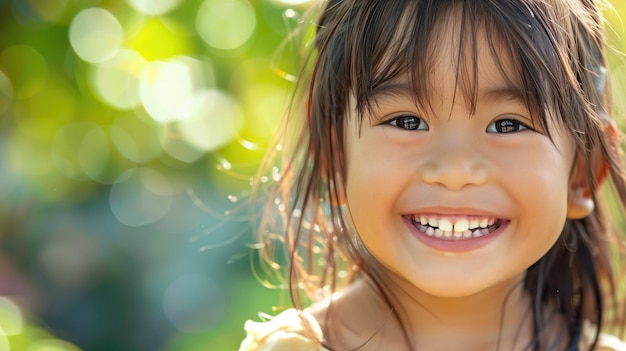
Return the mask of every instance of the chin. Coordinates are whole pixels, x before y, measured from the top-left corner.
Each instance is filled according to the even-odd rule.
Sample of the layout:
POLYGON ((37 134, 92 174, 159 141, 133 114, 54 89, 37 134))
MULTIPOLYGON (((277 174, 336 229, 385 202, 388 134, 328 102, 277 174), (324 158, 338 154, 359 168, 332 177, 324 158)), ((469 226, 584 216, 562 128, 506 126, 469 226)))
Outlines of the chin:
POLYGON ((461 277, 448 277, 436 279, 430 279, 426 282, 410 282, 416 289, 431 298, 456 299, 470 298, 480 296, 487 297, 496 295, 501 296, 507 295, 517 286, 522 287, 523 273, 522 275, 511 278, 501 282, 487 281, 478 281, 473 277, 469 276, 461 277))
POLYGON ((471 286, 463 283, 456 283, 452 282, 452 283, 434 285, 430 284, 428 286, 416 287, 420 290, 424 292, 424 293, 433 297, 441 298, 454 299, 470 297, 479 293, 486 289, 479 287, 475 286, 471 286))

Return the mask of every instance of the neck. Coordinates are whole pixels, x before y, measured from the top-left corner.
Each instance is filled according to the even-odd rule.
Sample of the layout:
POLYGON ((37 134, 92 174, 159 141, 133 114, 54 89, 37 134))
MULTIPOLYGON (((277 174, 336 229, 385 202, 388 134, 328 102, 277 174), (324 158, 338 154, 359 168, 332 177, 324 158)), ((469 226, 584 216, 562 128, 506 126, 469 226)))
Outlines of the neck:
POLYGON ((408 321, 407 325, 419 349, 508 350, 525 350, 531 341, 534 332, 532 324, 533 319, 531 298, 523 287, 523 277, 518 277, 487 290, 468 296, 450 298, 434 296, 402 282, 398 283, 402 293, 398 298, 408 321))
MULTIPOLYGON (((524 290, 522 276, 485 291, 470 296, 454 298, 443 298, 431 295, 419 290, 407 282, 397 281, 388 285, 396 294, 391 298, 396 312, 402 317, 402 329, 393 317, 388 307, 382 300, 373 284, 366 279, 358 281, 345 290, 322 303, 317 304, 310 310, 321 325, 327 340, 330 344, 339 349, 353 349, 359 346, 364 346, 359 350, 406 350, 405 331, 416 350, 468 350, 472 351, 513 350, 527 350, 534 336, 532 305, 530 295, 524 290)), ((557 318, 549 323, 550 331, 545 331, 540 340, 542 349, 560 350, 565 349, 566 341, 563 336, 567 334, 562 319, 557 318)))

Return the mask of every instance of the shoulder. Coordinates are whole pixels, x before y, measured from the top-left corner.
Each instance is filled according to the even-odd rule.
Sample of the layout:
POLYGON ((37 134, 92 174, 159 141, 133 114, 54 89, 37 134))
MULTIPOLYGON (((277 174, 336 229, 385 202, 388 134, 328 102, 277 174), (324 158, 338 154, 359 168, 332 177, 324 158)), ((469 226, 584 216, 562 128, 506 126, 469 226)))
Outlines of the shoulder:
MULTIPOLYGON (((626 351, 626 343, 615 336, 605 333, 601 333, 598 338, 598 342, 594 351, 626 351)), ((583 332, 581 336, 581 341, 579 345, 579 350, 589 350, 589 346, 590 347, 597 328, 594 324, 586 320, 583 327, 583 332)))
MULTIPOLYGON (((273 317, 268 317, 264 322, 248 321, 243 325, 247 335, 241 344, 239 351, 329 351, 319 342, 322 340, 339 346, 359 344, 363 342, 363 333, 374 334, 380 327, 380 322, 372 321, 372 313, 371 292, 367 295, 367 285, 362 282, 355 282, 350 286, 334 294, 302 311, 294 308, 288 309, 273 317), (360 325, 355 331, 346 326, 360 325), (328 336, 324 331, 328 332, 328 336)), ((349 349, 353 347, 345 347, 349 349)))
POLYGON ((323 336, 320 326, 310 313, 306 311, 301 311, 291 308, 263 322, 247 321, 244 326, 247 335, 241 344, 239 351, 291 351, 295 350, 302 351, 329 351, 319 343, 323 336))

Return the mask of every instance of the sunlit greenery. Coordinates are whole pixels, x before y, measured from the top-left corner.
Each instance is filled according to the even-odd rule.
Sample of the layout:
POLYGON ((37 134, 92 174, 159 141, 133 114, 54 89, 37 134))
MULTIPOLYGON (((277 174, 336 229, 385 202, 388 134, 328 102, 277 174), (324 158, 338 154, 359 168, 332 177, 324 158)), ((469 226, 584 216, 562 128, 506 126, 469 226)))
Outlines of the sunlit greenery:
POLYGON ((0 349, 23 350, 139 350, 234 349, 243 336, 243 322, 279 303, 277 292, 262 288, 251 275, 248 257, 251 231, 245 209, 251 182, 287 104, 293 83, 275 72, 287 69, 274 57, 278 47, 297 25, 298 15, 311 5, 304 1, 190 0, 100 0, 0 1, 0 171, 4 184, 0 189, 2 250, 0 256, 0 294, 11 308, 0 315, 0 349))

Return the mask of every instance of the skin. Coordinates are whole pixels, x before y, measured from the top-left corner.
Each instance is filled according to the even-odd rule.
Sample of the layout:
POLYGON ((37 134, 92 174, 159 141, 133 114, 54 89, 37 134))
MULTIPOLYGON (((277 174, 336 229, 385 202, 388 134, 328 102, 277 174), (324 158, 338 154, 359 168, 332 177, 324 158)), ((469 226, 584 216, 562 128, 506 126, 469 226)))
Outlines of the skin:
MULTIPOLYGON (((349 117, 346 138, 346 157, 347 163, 346 198, 351 217, 360 238, 370 252, 386 270, 394 290, 409 318, 410 333, 418 349, 523 350, 532 337, 530 301, 521 284, 527 268, 544 255, 557 241, 566 219, 586 215, 590 210, 579 204, 586 199, 573 198, 571 194, 582 194, 573 186, 585 183, 579 179, 572 179, 576 151, 573 142, 562 126, 551 124, 552 141, 543 131, 537 129, 524 102, 510 90, 497 67, 484 35, 479 35, 476 109, 472 115, 467 99, 458 93, 456 69, 459 40, 456 30, 441 31, 436 43, 450 43, 432 49, 437 59, 429 78, 431 110, 423 111, 415 105, 410 93, 379 96, 376 100, 374 114, 365 116, 359 127, 355 111, 349 117), (413 214, 456 220, 464 218, 494 218, 501 224, 496 231, 485 236, 480 244, 460 244, 452 249, 431 244, 410 221, 413 214), (502 121, 507 121, 511 131, 501 134, 495 126, 502 121), (403 121, 418 129, 413 131, 402 128, 403 121)), ((384 307, 371 306, 367 284, 358 284, 337 297, 339 315, 383 315, 384 307)), ((388 322, 365 349, 402 349, 401 338, 396 324, 388 322)), ((337 331, 340 344, 357 346, 365 339, 355 331, 363 318, 357 317, 345 322, 353 331, 337 331)), ((561 321, 557 319, 546 343, 558 343, 564 333, 561 321)), ((510 77, 515 77, 512 62, 501 57, 510 77)), ((460 58, 471 67, 470 58, 460 58)), ((379 330, 370 324, 364 330, 379 330)))

